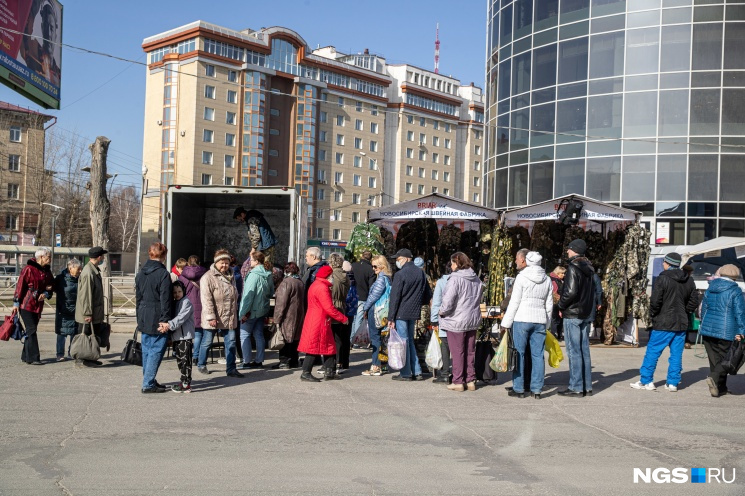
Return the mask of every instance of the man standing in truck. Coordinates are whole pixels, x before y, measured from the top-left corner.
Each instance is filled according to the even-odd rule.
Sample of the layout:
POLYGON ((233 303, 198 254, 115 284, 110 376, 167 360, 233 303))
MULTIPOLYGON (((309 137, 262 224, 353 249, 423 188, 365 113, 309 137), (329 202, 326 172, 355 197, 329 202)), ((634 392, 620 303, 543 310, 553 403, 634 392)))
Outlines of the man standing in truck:
POLYGON ((263 215, 260 211, 254 209, 246 211, 243 207, 238 207, 234 212, 234 219, 239 222, 245 222, 248 232, 248 236, 253 250, 262 252, 267 260, 274 262, 274 247, 278 242, 271 228, 263 215))

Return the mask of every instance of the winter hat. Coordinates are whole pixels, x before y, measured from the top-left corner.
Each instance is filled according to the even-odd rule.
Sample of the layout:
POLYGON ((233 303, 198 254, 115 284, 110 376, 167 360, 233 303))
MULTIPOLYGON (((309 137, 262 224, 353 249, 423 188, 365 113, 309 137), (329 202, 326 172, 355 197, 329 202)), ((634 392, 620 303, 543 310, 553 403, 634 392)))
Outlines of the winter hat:
POLYGON ((671 252, 665 256, 663 261, 667 263, 669 265, 676 268, 680 266, 682 260, 681 255, 675 252, 671 252))
POLYGON ((316 279, 325 279, 333 273, 333 269, 328 265, 323 266, 317 270, 316 275, 316 279))
POLYGON ((422 268, 424 265, 424 260, 420 257, 416 257, 413 261, 415 266, 419 268, 422 268))
POLYGON ((567 247, 569 249, 581 256, 584 255, 587 249, 587 246, 585 241, 581 239, 575 239, 570 242, 567 247))
POLYGON ((721 277, 726 277, 734 280, 738 278, 740 274, 739 268, 733 264, 726 264, 720 268, 718 272, 721 277))
POLYGON ((539 266, 542 260, 542 256, 537 252, 533 251, 526 253, 525 259, 528 267, 529 266, 539 266))
POLYGON ((401 248, 403 249, 400 249, 395 253, 394 258, 398 258, 402 257, 411 259, 414 258, 412 252, 405 248, 401 248))

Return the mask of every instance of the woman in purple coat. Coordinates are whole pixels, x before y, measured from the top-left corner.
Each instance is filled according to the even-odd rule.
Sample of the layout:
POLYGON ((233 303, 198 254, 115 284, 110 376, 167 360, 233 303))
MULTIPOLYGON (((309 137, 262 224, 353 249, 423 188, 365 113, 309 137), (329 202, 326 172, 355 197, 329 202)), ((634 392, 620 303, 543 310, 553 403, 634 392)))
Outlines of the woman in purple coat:
POLYGON ((199 256, 193 255, 188 258, 187 265, 183 269, 178 279, 183 283, 186 289, 186 296, 191 303, 194 309, 195 336, 193 346, 192 361, 195 366, 197 363, 199 351, 203 336, 203 330, 201 326, 201 315, 202 307, 200 297, 199 279, 208 271, 204 267, 200 266, 199 256))

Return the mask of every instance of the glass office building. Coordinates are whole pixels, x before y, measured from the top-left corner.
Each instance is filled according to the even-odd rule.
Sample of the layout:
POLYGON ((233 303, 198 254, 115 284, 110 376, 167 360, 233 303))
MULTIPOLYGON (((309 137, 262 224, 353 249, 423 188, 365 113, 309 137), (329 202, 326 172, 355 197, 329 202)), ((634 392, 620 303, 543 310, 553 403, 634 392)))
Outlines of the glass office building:
POLYGON ((745 236, 745 0, 488 0, 486 81, 487 157, 484 173, 485 205, 500 208, 524 205, 574 193, 641 211, 658 237, 666 237, 670 244, 694 244, 720 235, 745 236))

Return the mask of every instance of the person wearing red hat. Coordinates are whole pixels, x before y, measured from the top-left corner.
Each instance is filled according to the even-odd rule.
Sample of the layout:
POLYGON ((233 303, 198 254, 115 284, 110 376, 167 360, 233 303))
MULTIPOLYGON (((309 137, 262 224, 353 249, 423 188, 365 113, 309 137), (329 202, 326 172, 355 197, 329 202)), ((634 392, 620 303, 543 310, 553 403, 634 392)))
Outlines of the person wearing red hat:
POLYGON ((348 319, 345 314, 334 307, 331 295, 331 278, 333 270, 329 265, 323 265, 316 271, 314 282, 310 285, 307 296, 307 311, 303 325, 298 351, 306 354, 303 363, 302 381, 317 382, 321 380, 312 376, 312 367, 317 355, 325 356, 324 367, 325 371, 324 380, 332 380, 340 378, 336 375, 336 349, 334 337, 331 328, 331 319, 347 325, 348 319))

